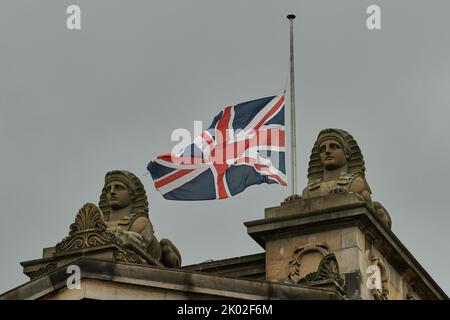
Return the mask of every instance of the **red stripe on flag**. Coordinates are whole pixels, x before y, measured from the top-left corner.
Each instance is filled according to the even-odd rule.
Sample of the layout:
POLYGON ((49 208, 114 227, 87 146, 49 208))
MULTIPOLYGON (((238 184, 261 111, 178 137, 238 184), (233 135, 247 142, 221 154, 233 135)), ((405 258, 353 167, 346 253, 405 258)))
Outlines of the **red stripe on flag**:
MULTIPOLYGON (((231 106, 229 106, 224 109, 223 114, 217 124, 216 133, 216 147, 215 149, 225 151, 226 149, 226 145, 228 141, 228 134, 227 129, 231 128, 230 119, 231 121, 231 106)), ((216 158, 214 161, 222 164, 226 164, 226 152, 222 152, 222 154, 217 154, 216 150, 211 151, 211 156, 216 158), (222 159, 217 159, 218 155, 222 159)))
POLYGON ((203 132, 202 132, 201 136, 204 141, 209 145, 211 145, 213 142, 213 140, 209 133, 203 132))
POLYGON ((257 145, 260 146, 266 145, 268 146, 272 146, 285 147, 285 134, 284 130, 274 129, 269 129, 265 130, 259 130, 257 133, 257 145), (274 141, 271 140, 273 139, 274 141))
POLYGON ((255 164, 254 167, 255 165, 256 170, 262 171, 264 169, 268 170, 267 169, 270 167, 266 165, 255 164))
POLYGON ((155 182, 154 184, 157 189, 171 182, 188 174, 193 171, 195 170, 193 169, 186 169, 182 170, 178 170, 172 174, 156 181, 155 182))
POLYGON ((274 174, 272 174, 268 176, 274 179, 280 184, 285 186, 288 184, 278 176, 274 174))
POLYGON ((278 101, 271 109, 263 118, 255 127, 254 129, 258 130, 267 120, 270 116, 274 114, 277 110, 278 109, 283 105, 284 101, 284 96, 281 96, 281 97, 278 101))
POLYGON ((224 140, 220 142, 226 141, 227 136, 226 135, 226 129, 229 129, 229 121, 231 117, 231 106, 229 106, 224 109, 222 116, 219 120, 216 127, 216 130, 220 131, 222 133, 222 137, 218 136, 216 136, 216 142, 218 138, 222 138, 224 140))
POLYGON ((228 198, 228 195, 225 188, 225 182, 226 184, 225 177, 225 173, 228 168, 228 164, 214 164, 214 168, 216 169, 217 175, 217 187, 219 198, 220 199, 228 198))
POLYGON ((165 154, 160 156, 159 156, 155 159, 159 159, 170 163, 182 165, 185 164, 189 165, 190 164, 198 164, 203 163, 203 159, 198 157, 181 157, 174 154, 165 154))

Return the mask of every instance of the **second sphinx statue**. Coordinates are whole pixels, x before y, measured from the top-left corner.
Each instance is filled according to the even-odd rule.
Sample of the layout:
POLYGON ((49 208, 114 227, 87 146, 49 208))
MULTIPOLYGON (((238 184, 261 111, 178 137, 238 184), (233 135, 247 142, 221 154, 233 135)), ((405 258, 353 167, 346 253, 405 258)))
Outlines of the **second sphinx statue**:
POLYGON ((308 171, 308 185, 303 191, 302 198, 310 198, 334 193, 349 192, 357 194, 366 201, 369 206, 389 229, 391 226, 391 219, 385 208, 378 202, 372 201, 370 188, 365 178, 365 163, 360 149, 357 143, 349 133, 340 129, 325 129, 320 132, 311 152, 308 171))
POLYGON ((108 229, 120 239, 123 244, 140 249, 155 260, 167 267, 179 267, 181 264, 181 255, 171 241, 167 239, 157 240, 152 223, 150 221, 148 211, 148 202, 145 190, 141 182, 135 175, 127 171, 115 170, 107 173, 105 177, 105 181, 100 198, 99 206, 108 229))

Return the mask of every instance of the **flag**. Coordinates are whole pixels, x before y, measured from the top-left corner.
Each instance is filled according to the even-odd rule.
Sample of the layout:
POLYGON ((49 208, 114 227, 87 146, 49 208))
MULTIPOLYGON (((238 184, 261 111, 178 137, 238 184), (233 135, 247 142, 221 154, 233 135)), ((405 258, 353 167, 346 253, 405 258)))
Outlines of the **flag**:
POLYGON ((284 96, 271 96, 226 107, 214 118, 209 128, 206 130, 181 152, 160 155, 150 162, 147 167, 154 181, 154 186, 166 199, 175 200, 201 200, 224 199, 235 195, 245 190, 249 186, 262 183, 286 185, 285 152, 285 141, 284 96))

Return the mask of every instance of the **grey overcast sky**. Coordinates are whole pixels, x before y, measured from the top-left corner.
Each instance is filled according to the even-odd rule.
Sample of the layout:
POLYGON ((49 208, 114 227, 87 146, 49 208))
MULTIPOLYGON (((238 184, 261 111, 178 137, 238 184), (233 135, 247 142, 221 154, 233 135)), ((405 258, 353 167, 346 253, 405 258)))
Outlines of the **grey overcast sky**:
POLYGON ((450 175, 450 70, 449 1, 319 0, 270 1, 266 0, 192 0, 188 1, 158 0, 144 1, 88 0, 1 0, 0 5, 0 172, 1 238, 0 293, 27 281, 18 262, 42 257, 42 248, 55 245, 66 235, 78 210, 86 202, 98 202, 105 173, 112 169, 125 169, 136 173, 142 180, 149 196, 151 217, 158 238, 171 238, 183 254, 183 265, 261 252, 261 248, 247 235, 243 222, 263 218, 264 208, 278 205, 288 194, 288 189, 277 185, 254 186, 228 200, 200 202, 168 202, 154 189, 150 176, 145 174, 147 163, 156 155, 169 152, 176 143, 169 138, 175 128, 193 129, 193 120, 203 120, 206 126, 224 106, 281 93, 287 75, 289 42, 287 13, 295 13, 296 87, 299 188, 306 186, 306 170, 311 148, 319 131, 327 127, 342 128, 351 133, 360 145, 366 162, 366 176, 375 198, 391 213, 394 232, 443 289, 450 294, 450 243, 448 199, 450 175), (74 3, 81 7, 82 30, 70 31, 66 28, 66 7, 74 3), (366 8, 372 4, 380 5, 382 30, 369 31, 366 26, 366 8))

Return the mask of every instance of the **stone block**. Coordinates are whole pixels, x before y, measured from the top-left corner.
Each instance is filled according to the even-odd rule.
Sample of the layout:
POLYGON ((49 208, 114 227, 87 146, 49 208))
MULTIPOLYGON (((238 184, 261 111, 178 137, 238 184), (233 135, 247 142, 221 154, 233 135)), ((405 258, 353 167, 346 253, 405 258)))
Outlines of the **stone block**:
POLYGON ((364 251, 365 245, 365 241, 364 236, 360 229, 356 227, 348 227, 350 228, 345 228, 341 229, 341 248, 357 247, 362 251, 364 251))
MULTIPOLYGON (((314 244, 325 243, 328 247, 328 251, 332 252, 339 249, 341 246, 341 230, 332 230, 313 234, 302 235, 290 238, 283 238, 270 241, 266 245, 266 276, 268 280, 273 280, 282 279, 288 277, 290 272, 290 268, 289 264, 292 258, 294 257, 296 248, 302 246, 309 244, 314 244)), ((303 270, 308 271, 307 273, 317 271, 317 267, 321 257, 311 255, 311 258, 306 260, 303 270)))
POLYGON ((346 248, 334 251, 334 253, 338 262, 339 268, 340 273, 343 274, 353 272, 361 272, 360 261, 360 257, 362 254, 358 247, 352 247, 350 248, 346 248))

